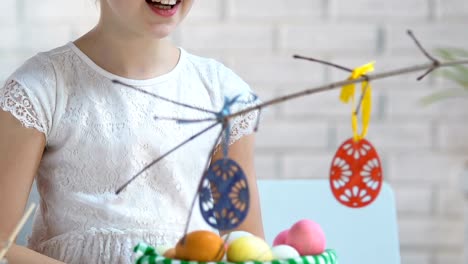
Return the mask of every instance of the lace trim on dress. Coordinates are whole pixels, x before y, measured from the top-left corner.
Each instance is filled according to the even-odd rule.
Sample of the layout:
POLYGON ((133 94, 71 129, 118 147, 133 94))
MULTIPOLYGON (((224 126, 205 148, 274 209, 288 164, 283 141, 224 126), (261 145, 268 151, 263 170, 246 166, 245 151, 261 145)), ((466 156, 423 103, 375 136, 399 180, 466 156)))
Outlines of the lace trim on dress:
MULTIPOLYGON (((259 111, 255 110, 238 116, 232 119, 231 124, 231 129, 228 144, 230 146, 236 142, 244 136, 249 135, 255 132, 255 129, 257 125, 259 116, 259 111)), ((224 135, 217 144, 213 154, 217 153, 221 150, 223 145, 224 135)))
POLYGON ((22 125, 28 128, 34 128, 41 132, 45 134, 46 132, 43 126, 39 120, 38 116, 28 96, 22 86, 14 80, 9 80, 11 81, 7 82, 3 89, 0 89, 0 108, 5 111, 9 112, 17 119, 22 123, 22 125))
POLYGON ((231 145, 244 136, 253 133, 257 124, 258 112, 259 111, 252 111, 245 114, 241 115, 238 116, 233 119, 229 141, 229 145, 231 145))
POLYGON ((131 230, 121 230, 105 228, 93 228, 86 231, 75 231, 63 234, 38 244, 29 244, 28 247, 33 250, 55 259, 72 264, 90 263, 103 264, 107 263, 126 264, 135 263, 135 255, 132 250, 138 243, 144 242, 153 246, 168 246, 175 245, 182 235, 182 232, 170 234, 165 230, 161 230, 157 231, 153 230, 135 229, 131 230))

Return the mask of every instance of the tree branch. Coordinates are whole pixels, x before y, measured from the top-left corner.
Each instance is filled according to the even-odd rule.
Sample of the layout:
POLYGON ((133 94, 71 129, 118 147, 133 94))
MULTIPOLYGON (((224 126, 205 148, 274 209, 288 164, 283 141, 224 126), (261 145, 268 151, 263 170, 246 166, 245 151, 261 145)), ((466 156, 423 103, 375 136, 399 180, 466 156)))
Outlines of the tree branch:
MULTIPOLYGON (((417 72, 424 70, 433 68, 433 63, 428 63, 424 64, 402 68, 376 74, 364 76, 360 78, 351 80, 346 80, 340 81, 325 85, 323 85, 301 91, 276 98, 270 100, 258 105, 250 107, 227 116, 227 118, 232 118, 241 115, 245 114, 251 111, 260 110, 268 106, 277 104, 281 103, 297 98, 304 96, 323 92, 339 88, 346 85, 351 84, 359 83, 363 81, 369 81, 382 79, 395 76, 417 72)), ((448 62, 440 63, 438 67, 446 67, 465 64, 468 64, 468 60, 459 60, 448 62)))
POLYGON ((425 77, 440 66, 441 62, 428 53, 420 43, 411 30, 408 30, 407 32, 408 34, 413 40, 417 46, 426 57, 431 61, 432 61, 432 67, 428 69, 425 73, 417 78, 418 81, 422 80, 425 77))

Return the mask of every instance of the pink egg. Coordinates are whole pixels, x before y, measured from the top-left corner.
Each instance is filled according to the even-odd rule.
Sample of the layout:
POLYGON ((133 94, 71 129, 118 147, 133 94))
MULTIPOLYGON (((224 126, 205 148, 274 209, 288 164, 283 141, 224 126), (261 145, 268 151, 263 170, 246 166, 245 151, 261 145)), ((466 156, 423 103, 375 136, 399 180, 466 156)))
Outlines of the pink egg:
POLYGON ((286 243, 286 239, 289 229, 286 229, 279 233, 275 238, 273 242, 273 246, 281 245, 285 245, 286 243))
POLYGON ((305 219, 299 221, 292 226, 287 234, 286 239, 286 244, 292 246, 298 251, 301 256, 310 255, 316 255, 321 254, 325 251, 326 243, 325 235, 320 225, 310 220, 305 219))

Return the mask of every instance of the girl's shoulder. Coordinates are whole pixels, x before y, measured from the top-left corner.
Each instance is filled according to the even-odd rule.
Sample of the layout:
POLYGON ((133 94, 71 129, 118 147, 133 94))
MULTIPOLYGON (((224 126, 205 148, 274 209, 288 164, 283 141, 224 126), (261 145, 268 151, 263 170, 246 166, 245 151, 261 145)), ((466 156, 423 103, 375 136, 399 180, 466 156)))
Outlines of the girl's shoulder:
POLYGON ((29 82, 36 82, 49 83, 54 81, 57 76, 57 71, 60 70, 61 71, 66 70, 65 65, 63 62, 72 55, 71 51, 67 44, 47 51, 40 52, 26 60, 25 62, 12 73, 9 79, 13 79, 18 82, 22 84, 26 84, 29 82))
POLYGON ((221 63, 215 59, 213 58, 200 56, 190 52, 182 48, 179 48, 181 52, 181 58, 182 60, 186 60, 187 62, 188 63, 194 66, 201 67, 218 67, 221 63))
POLYGON ((229 99, 238 98, 238 103, 230 109, 234 111, 260 103, 254 91, 247 82, 232 69, 216 59, 204 57, 186 53, 185 56, 190 64, 198 71, 198 75, 202 77, 207 83, 212 84, 207 87, 217 100, 217 107, 225 103, 225 99, 229 99))
POLYGON ((248 84, 232 69, 219 60, 213 58, 205 57, 200 56, 192 54, 182 49, 183 56, 188 63, 190 67, 196 70, 199 75, 209 79, 214 86, 217 86, 223 90, 242 90, 250 92, 250 88, 248 84))
POLYGON ((201 73, 219 76, 223 77, 222 76, 227 74, 232 75, 237 75, 231 69, 222 62, 214 58, 209 57, 205 57, 193 54, 183 49, 181 49, 183 57, 185 57, 188 64, 196 69, 201 73))
POLYGON ((10 112, 26 127, 33 127, 45 134, 47 140, 52 128, 52 122, 57 106, 58 99, 57 98, 60 93, 57 88, 57 71, 63 71, 64 69, 58 66, 57 62, 64 61, 63 57, 66 57, 69 50, 65 45, 45 52, 40 52, 28 59, 9 76, 3 86, 0 86, 0 109, 10 112))

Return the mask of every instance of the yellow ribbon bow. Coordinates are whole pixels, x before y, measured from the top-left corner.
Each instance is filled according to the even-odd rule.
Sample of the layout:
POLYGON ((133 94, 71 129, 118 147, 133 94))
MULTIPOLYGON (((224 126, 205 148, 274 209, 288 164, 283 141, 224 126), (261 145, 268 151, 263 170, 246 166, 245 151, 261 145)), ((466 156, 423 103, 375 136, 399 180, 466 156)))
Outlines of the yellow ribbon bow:
MULTIPOLYGON (((364 138, 367 134, 370 120, 372 104, 372 91, 371 86, 367 80, 362 81, 362 86, 361 91, 364 95, 361 106, 362 120, 362 132, 360 136, 358 133, 358 121, 357 110, 355 104, 355 84, 350 84, 343 86, 340 95, 340 100, 344 103, 348 103, 351 99, 353 110, 352 117, 352 121, 353 137, 356 142, 364 138)), ((371 62, 353 70, 351 76, 347 79, 351 80, 358 79, 362 77, 367 73, 373 71, 375 62, 371 62)))

